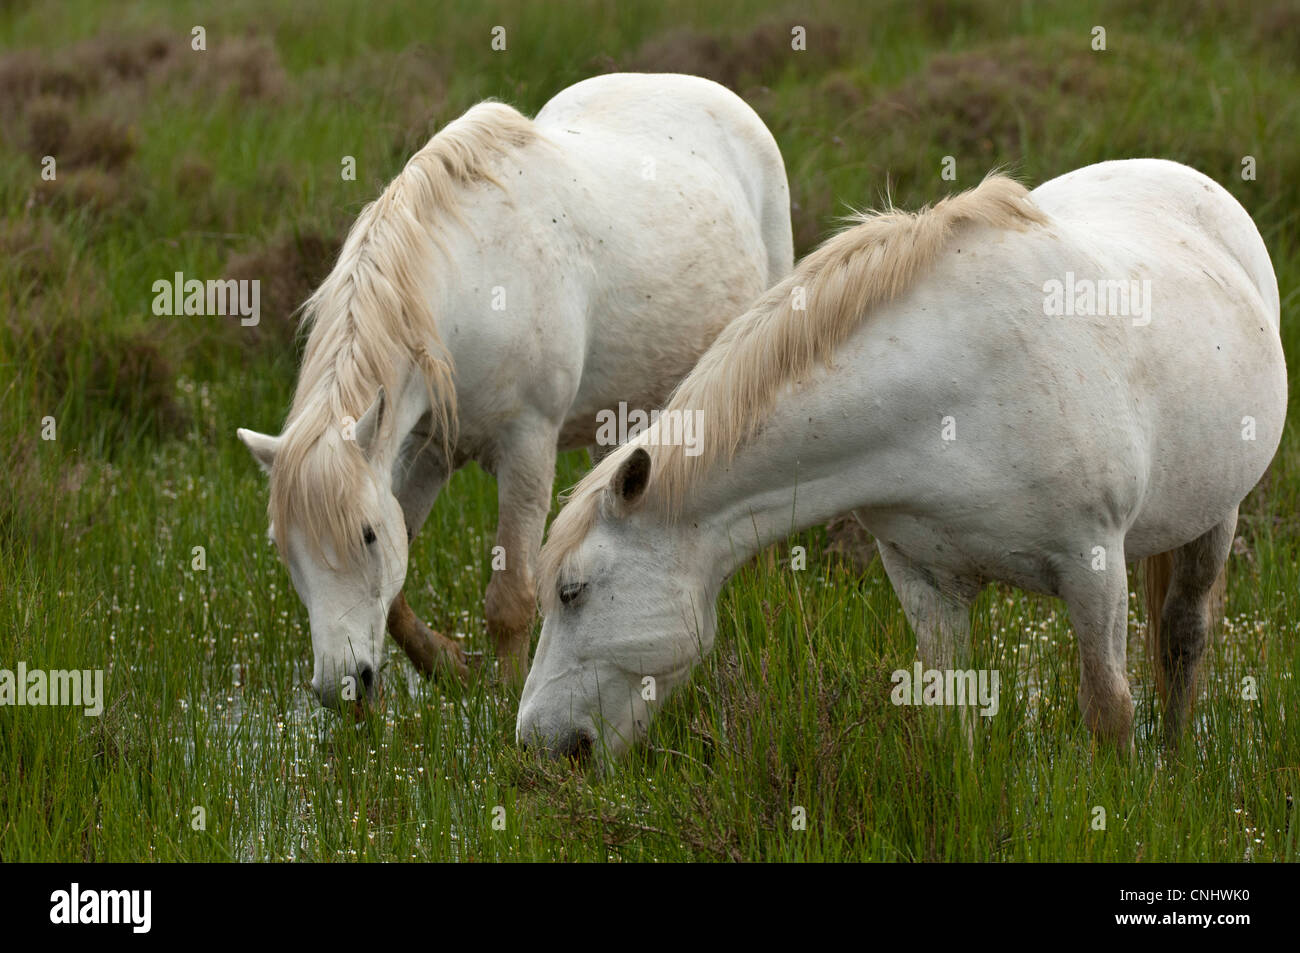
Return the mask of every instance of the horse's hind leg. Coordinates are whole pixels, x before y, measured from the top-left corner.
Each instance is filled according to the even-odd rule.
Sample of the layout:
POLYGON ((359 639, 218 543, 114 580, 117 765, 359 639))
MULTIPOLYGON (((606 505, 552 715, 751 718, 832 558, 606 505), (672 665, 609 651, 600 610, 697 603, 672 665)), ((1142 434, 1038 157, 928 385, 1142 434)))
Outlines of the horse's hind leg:
POLYGON ((1096 738, 1112 743, 1123 756, 1128 754, 1132 745, 1133 705, 1126 670, 1128 597, 1126 565, 1122 541, 1112 541, 1101 554, 1088 546, 1081 554, 1070 557, 1066 568, 1059 567, 1060 593, 1067 603, 1077 638, 1080 662, 1079 706, 1085 722, 1096 738))
POLYGON ((1195 691, 1196 677, 1208 640, 1215 586, 1226 562, 1235 532, 1237 514, 1235 510, 1228 518, 1197 539, 1173 551, 1168 590, 1162 607, 1149 606, 1150 614, 1160 613, 1160 623, 1153 632, 1152 645, 1153 662, 1157 668, 1157 681, 1165 700, 1164 739, 1167 748, 1174 748, 1185 727, 1195 691))

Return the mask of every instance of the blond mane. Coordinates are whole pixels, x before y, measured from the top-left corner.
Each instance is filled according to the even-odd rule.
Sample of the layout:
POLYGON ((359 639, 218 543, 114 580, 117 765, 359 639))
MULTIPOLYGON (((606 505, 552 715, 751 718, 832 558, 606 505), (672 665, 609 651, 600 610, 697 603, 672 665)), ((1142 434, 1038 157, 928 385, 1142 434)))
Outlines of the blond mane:
MULTIPOLYGON (((269 513, 273 526, 301 528, 318 556, 327 541, 338 560, 355 561, 362 549, 362 527, 375 516, 363 511, 358 499, 369 467, 355 442, 343 438, 346 421, 360 419, 382 385, 390 401, 398 399, 404 372, 415 367, 422 373, 434 413, 433 430, 448 457, 454 444, 457 418, 453 365, 430 304, 439 248, 436 225, 449 219, 460 220, 459 199, 466 188, 483 182, 505 187, 492 173, 493 162, 538 138, 533 122, 505 104, 485 101, 443 129, 418 151, 375 201, 366 206, 353 225, 331 273, 303 305, 302 328, 310 329, 294 398, 271 471, 269 513)), ((379 440, 389 437, 395 414, 385 414, 379 440)), ((286 532, 275 534, 283 554, 286 532)))
POLYGON ((712 467, 731 461, 740 445, 764 421, 782 388, 810 373, 817 362, 825 362, 876 308, 905 292, 942 252, 954 227, 965 222, 982 223, 996 229, 1020 229, 1047 221, 1021 184, 1001 174, 991 174, 978 186, 914 213, 890 208, 854 215, 854 224, 831 238, 799 263, 792 275, 759 298, 749 311, 730 322, 669 399, 663 414, 704 411, 699 455, 688 456, 681 446, 657 444, 653 427, 610 454, 578 483, 553 523, 539 562, 539 592, 545 612, 551 609, 559 576, 576 569, 570 562, 597 519, 612 477, 634 448, 641 445, 651 456, 651 478, 641 505, 657 505, 667 520, 674 519, 691 487, 712 467))

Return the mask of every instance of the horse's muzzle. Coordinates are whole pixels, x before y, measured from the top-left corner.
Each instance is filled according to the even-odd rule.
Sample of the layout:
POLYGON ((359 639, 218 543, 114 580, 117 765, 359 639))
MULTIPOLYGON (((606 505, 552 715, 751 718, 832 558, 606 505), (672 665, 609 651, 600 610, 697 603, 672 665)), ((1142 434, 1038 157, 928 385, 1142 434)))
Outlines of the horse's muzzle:
POLYGON ((378 696, 380 678, 378 670, 369 663, 360 663, 355 670, 343 673, 337 677, 314 676, 310 684, 322 707, 334 709, 347 708, 363 702, 373 702, 378 696))
POLYGON ((531 741, 524 738, 521 742, 523 749, 539 751, 552 760, 566 759, 577 766, 586 767, 592 762, 595 744, 595 739, 590 731, 578 728, 571 728, 562 732, 553 743, 546 744, 536 737, 531 741))

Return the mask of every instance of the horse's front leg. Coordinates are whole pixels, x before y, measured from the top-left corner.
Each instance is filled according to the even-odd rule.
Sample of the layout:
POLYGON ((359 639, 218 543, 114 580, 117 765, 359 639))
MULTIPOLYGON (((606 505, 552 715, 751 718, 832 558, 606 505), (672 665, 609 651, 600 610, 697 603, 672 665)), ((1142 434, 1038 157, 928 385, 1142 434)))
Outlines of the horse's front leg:
POLYGON ((491 555, 493 575, 486 592, 485 612, 488 630, 494 640, 502 680, 515 687, 522 684, 528 669, 531 627, 536 607, 534 568, 550 507, 556 455, 557 427, 547 422, 535 421, 517 427, 500 443, 495 468, 498 485, 498 528, 495 547, 491 555))
POLYGON ((417 617, 408 604, 403 592, 399 592, 389 610, 387 622, 390 634, 422 675, 427 678, 442 670, 451 671, 463 681, 468 678, 468 667, 465 653, 459 643, 433 630, 417 617))
MULTIPOLYGON (((915 563, 891 544, 878 539, 877 547, 882 563, 916 637, 919 656, 926 669, 942 671, 946 680, 949 671, 968 669, 971 653, 971 606, 979 591, 977 583, 941 573, 915 563)), ((963 698, 960 718, 969 751, 974 754, 978 720, 977 707, 971 698, 963 698)), ((947 719, 939 722, 946 727, 947 719)), ((944 702, 956 701, 945 697, 944 702)))
MULTIPOLYGON (((390 633, 420 673, 427 678, 442 670, 451 671, 463 680, 469 676, 465 652, 458 642, 433 630, 418 618, 407 602, 403 591, 399 593, 389 609, 387 624, 390 633)), ((438 448, 431 444, 422 449, 411 463, 399 461, 394 472, 394 491, 403 512, 409 544, 420 530, 448 477, 448 468, 438 448)))

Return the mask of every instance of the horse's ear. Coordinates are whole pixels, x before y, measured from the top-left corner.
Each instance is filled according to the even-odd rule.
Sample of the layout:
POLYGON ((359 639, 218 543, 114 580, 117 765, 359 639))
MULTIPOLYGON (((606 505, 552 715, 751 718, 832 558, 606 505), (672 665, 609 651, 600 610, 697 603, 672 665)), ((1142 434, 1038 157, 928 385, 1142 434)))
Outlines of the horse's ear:
POLYGON ((376 396, 369 407, 357 423, 354 431, 357 444, 367 458, 370 457, 381 428, 386 407, 386 395, 382 384, 376 396))
POLYGON ((611 480, 610 491, 621 507, 627 507, 636 503, 643 495, 648 484, 651 470, 651 457, 643 447, 637 446, 620 465, 611 480))
POLYGON ((255 460, 266 473, 270 472, 281 438, 245 429, 239 428, 236 433, 240 440, 247 446, 255 460))

